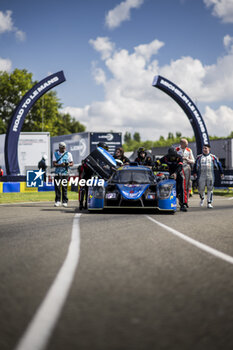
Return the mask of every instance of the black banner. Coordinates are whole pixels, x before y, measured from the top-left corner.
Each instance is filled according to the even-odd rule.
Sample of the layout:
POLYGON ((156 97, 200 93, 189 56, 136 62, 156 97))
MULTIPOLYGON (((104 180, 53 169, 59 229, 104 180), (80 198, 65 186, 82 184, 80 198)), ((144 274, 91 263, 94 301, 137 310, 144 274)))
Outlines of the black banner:
POLYGON ((5 161, 6 171, 8 175, 18 175, 20 171, 18 161, 18 141, 20 132, 24 121, 26 116, 31 108, 38 99, 49 90, 65 81, 65 77, 63 71, 60 71, 45 78, 38 83, 25 94, 16 108, 12 117, 9 123, 6 135, 5 142, 5 161))
POLYGON ((203 119, 198 109, 190 98, 180 88, 170 81, 163 77, 158 75, 159 76, 155 76, 153 81, 152 86, 156 87, 166 93, 179 104, 179 105, 183 110, 187 116, 192 126, 194 133, 196 141, 197 149, 197 154, 201 154, 202 152, 203 145, 209 144, 209 138, 207 130, 203 119))
POLYGON ((90 133, 90 152, 91 152, 95 150, 99 142, 101 142, 106 143, 109 149, 109 153, 113 155, 114 155, 115 151, 117 147, 122 147, 122 133, 108 132, 103 133, 93 132, 94 133, 90 133))
POLYGON ((215 181, 214 186, 217 187, 233 187, 233 169, 229 169, 227 170, 223 170, 224 175, 224 179, 221 179, 221 177, 218 171, 216 169, 215 172, 215 181))

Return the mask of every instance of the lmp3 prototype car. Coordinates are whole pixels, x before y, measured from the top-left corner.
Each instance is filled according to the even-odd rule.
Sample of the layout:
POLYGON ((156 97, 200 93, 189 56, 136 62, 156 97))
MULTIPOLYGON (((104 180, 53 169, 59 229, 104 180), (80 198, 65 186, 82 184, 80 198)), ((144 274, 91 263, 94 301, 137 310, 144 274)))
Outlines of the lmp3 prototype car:
POLYGON ((115 159, 107 152, 99 147, 96 151, 92 152, 88 160, 91 168, 99 178, 105 178, 104 185, 102 186, 95 185, 88 188, 88 196, 87 207, 89 211, 94 210, 102 210, 106 208, 133 208, 156 209, 164 211, 175 212, 177 208, 176 199, 176 183, 174 179, 170 179, 168 175, 161 174, 157 175, 154 174, 151 168, 139 165, 135 163, 123 166, 117 169, 115 159))

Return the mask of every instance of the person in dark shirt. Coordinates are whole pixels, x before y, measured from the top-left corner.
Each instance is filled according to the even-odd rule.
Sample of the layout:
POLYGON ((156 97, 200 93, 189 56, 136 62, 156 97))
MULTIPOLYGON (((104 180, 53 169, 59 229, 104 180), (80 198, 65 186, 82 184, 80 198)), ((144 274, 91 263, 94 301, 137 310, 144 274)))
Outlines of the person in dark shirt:
POLYGON ((178 154, 176 150, 172 147, 168 148, 168 152, 165 156, 160 159, 156 161, 155 166, 158 166, 162 164, 167 164, 169 173, 176 181, 176 185, 177 195, 179 202, 180 206, 180 210, 185 212, 187 211, 188 203, 188 198, 186 186, 185 181, 185 176, 183 168, 183 161, 182 156, 178 154))
POLYGON ((46 166, 47 155, 43 155, 42 158, 38 163, 38 169, 42 169, 42 171, 44 171, 43 179, 46 183, 46 174, 47 164, 46 166))
MULTIPOLYGON (((82 159, 81 163, 78 168, 79 179, 85 179, 85 182, 93 177, 96 174, 90 168, 87 164, 86 159, 82 159)), ((87 209, 88 195, 88 186, 86 185, 84 186, 80 186, 79 191, 79 210, 86 209, 87 209)), ((104 142, 99 142, 96 147, 100 147, 108 151, 109 149, 108 145, 104 142)))
POLYGON ((138 153, 136 160, 135 158, 135 162, 136 162, 140 165, 148 166, 152 166, 152 159, 150 155, 147 155, 147 151, 146 153, 145 148, 141 147, 139 148, 137 153, 138 153))
MULTIPOLYGON (((93 172, 88 166, 85 160, 82 160, 81 164, 78 168, 79 179, 85 179, 86 182, 89 178, 90 180, 94 174, 93 172)), ((81 210, 84 209, 82 208, 87 209, 88 193, 88 186, 86 185, 84 186, 80 186, 79 189, 79 209, 81 210), (85 205, 84 202, 84 198, 85 200, 85 205)))
POLYGON ((118 147, 118 149, 117 147, 114 155, 114 158, 122 161, 123 165, 126 165, 130 163, 130 160, 124 155, 124 151, 122 147, 118 147))

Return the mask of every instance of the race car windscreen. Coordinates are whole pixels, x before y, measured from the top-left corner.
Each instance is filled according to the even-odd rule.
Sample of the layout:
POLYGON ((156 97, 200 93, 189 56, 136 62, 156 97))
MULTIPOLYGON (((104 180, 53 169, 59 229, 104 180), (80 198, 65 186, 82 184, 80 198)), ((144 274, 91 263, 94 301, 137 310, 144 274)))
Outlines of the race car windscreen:
POLYGON ((117 171, 112 177, 111 182, 115 183, 124 184, 144 184, 153 183, 155 182, 153 174, 149 171, 139 170, 134 171, 132 170, 120 170, 122 171, 117 171))

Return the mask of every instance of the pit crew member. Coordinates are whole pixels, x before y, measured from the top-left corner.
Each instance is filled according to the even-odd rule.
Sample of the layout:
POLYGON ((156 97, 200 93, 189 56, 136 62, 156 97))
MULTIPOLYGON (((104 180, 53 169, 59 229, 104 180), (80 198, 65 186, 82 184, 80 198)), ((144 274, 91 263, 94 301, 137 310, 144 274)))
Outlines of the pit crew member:
POLYGON ((186 190, 188 195, 188 197, 191 190, 192 185, 191 180, 191 173, 192 167, 195 161, 192 150, 191 149, 186 146, 188 146, 188 142, 187 139, 183 138, 180 141, 180 145, 177 147, 176 148, 177 153, 181 155, 183 159, 183 166, 186 182, 186 190))
MULTIPOLYGON (((94 176, 94 172, 90 169, 86 163, 86 159, 82 160, 81 164, 78 168, 79 179, 85 179, 85 183, 94 176)), ((84 186, 80 186, 79 189, 79 209, 81 210, 84 209, 82 208, 87 209, 88 190, 88 186, 86 185, 84 186), (84 202, 84 198, 85 200, 85 205, 84 202)), ((100 147, 106 150, 107 151, 109 150, 108 145, 104 142, 99 142, 96 147, 100 147)))
POLYGON ((200 197, 200 205, 202 208, 204 204, 205 194, 205 186, 207 186, 207 208, 212 209, 213 207, 212 202, 213 204, 213 198, 214 176, 214 168, 217 168, 219 170, 222 180, 224 177, 223 171, 221 163, 216 156, 210 153, 210 146, 211 145, 207 144, 203 146, 203 153, 197 156, 194 166, 194 176, 197 176, 198 182, 198 190, 200 197))
POLYGON ((138 150, 136 160, 135 158, 135 162, 136 162, 140 165, 148 166, 152 166, 152 157, 149 155, 147 155, 147 151, 146 153, 145 148, 141 147, 138 150))
POLYGON ((115 152, 114 157, 116 160, 121 160, 124 166, 125 165, 126 165, 130 163, 130 160, 124 155, 124 151, 122 147, 118 147, 115 152))
POLYGON ((185 180, 185 176, 183 166, 183 161, 182 156, 178 154, 176 150, 172 147, 170 147, 167 154, 163 157, 155 162, 155 166, 158 166, 164 163, 168 165, 169 173, 176 181, 176 185, 177 195, 179 202, 181 211, 185 212, 187 211, 188 203, 188 199, 185 180))

